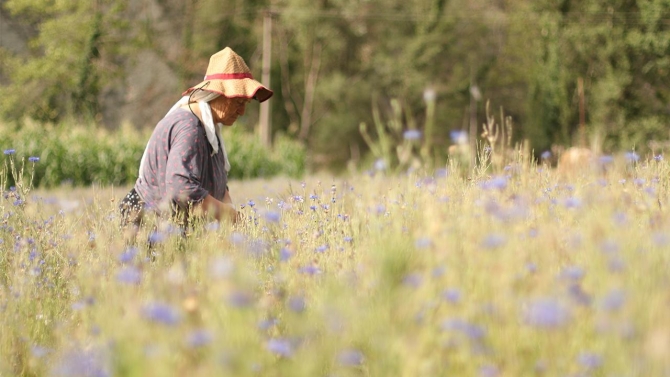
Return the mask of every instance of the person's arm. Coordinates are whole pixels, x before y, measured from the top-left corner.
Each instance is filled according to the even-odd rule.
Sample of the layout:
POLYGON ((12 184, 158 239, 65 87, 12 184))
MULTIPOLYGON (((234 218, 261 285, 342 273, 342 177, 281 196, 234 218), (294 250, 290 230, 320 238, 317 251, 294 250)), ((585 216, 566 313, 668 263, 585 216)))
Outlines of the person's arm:
POLYGON ((238 213, 234 208, 227 192, 224 198, 224 201, 220 201, 209 194, 199 203, 196 204, 193 208, 196 214, 200 214, 204 216, 211 216, 220 221, 225 220, 234 223, 238 221, 238 213), (226 202, 226 198, 228 198, 228 202, 226 202))

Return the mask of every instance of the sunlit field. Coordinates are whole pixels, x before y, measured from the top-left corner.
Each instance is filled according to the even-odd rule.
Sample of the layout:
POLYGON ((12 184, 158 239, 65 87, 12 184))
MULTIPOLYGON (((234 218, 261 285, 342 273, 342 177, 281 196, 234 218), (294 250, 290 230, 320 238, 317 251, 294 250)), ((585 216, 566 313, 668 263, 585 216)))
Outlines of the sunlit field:
POLYGON ((130 187, 61 188, 49 191, 20 188, 3 192, 0 203, 0 376, 649 376, 670 376, 670 231, 668 163, 660 157, 645 159, 631 153, 594 161, 595 168, 560 177, 548 165, 512 164, 498 174, 482 171, 470 177, 452 166, 429 174, 418 172, 392 175, 377 171, 341 177, 315 176, 303 180, 233 181, 230 185, 234 200, 246 217, 241 225, 198 223, 183 236, 175 226, 152 218, 134 240, 119 227, 118 203, 130 187))

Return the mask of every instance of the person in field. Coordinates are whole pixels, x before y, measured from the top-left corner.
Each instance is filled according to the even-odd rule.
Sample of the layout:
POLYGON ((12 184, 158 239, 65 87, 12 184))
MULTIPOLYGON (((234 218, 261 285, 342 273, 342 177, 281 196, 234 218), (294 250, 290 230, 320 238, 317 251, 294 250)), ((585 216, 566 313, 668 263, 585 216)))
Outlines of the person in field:
POLYGON ((266 101, 273 95, 272 91, 254 79, 245 61, 230 48, 226 47, 212 56, 203 81, 185 91, 180 99, 157 124, 149 140, 140 163, 138 178, 133 188, 121 202, 122 225, 132 224, 139 225, 146 211, 153 211, 160 215, 168 214, 175 215, 183 222, 192 214, 235 222, 239 215, 233 206, 227 183, 230 165, 220 129, 225 126, 230 126, 245 113, 246 106, 254 99, 260 102, 266 101))

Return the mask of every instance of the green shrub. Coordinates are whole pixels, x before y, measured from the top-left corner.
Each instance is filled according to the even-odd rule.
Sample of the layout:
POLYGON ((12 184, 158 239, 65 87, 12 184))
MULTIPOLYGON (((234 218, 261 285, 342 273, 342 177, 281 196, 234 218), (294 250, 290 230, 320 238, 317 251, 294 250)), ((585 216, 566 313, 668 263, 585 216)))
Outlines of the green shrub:
MULTIPOLYGON (((140 160, 151 130, 140 131, 126 125, 114 132, 88 125, 74 125, 69 124, 47 125, 29 123, 21 126, 5 126, 0 129, 0 150, 14 149, 17 153, 13 156, 18 168, 25 166, 26 170, 34 173, 33 186, 52 187, 67 184, 82 186, 93 184, 108 185, 119 185, 132 184, 136 179, 140 160), (27 161, 32 156, 40 158, 39 162, 27 161)), ((300 177, 305 171, 305 151, 303 146, 297 142, 282 136, 278 138, 276 148, 271 150, 263 146, 256 137, 238 128, 234 128, 223 132, 231 164, 230 178, 241 179, 272 176, 281 174, 293 177, 300 177)), ((6 181, 7 186, 15 184, 10 174, 6 181)))

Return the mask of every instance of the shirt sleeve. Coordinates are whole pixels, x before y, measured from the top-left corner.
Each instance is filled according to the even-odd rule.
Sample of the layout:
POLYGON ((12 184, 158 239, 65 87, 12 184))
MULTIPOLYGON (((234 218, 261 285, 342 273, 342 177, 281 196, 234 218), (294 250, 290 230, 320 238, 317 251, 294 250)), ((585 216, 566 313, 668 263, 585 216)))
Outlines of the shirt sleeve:
POLYGON ((192 119, 175 127, 171 139, 171 146, 168 158, 166 172, 166 196, 174 203, 180 206, 185 206, 191 203, 197 203, 201 201, 208 195, 208 191, 202 187, 203 170, 208 152, 206 141, 197 124, 192 119))

